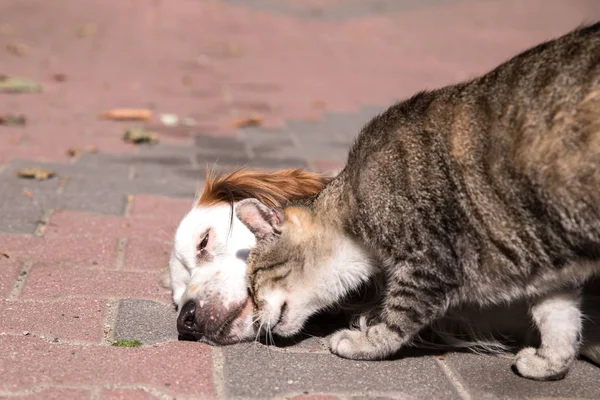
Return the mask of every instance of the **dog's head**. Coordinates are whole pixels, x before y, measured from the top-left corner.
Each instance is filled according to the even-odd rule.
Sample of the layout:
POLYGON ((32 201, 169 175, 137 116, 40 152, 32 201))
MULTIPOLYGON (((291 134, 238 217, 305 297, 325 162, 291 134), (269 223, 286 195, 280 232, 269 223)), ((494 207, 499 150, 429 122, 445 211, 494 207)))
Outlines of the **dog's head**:
POLYGON ((214 176, 208 175, 203 193, 195 201, 193 207, 180 223, 176 233, 169 268, 174 305, 179 309, 177 325, 180 334, 210 343, 225 344, 254 338, 256 331, 252 320, 253 310, 246 283, 246 258, 256 242, 255 236, 236 216, 234 210, 236 203, 246 198, 255 198, 272 207, 279 207, 288 202, 314 196, 330 180, 326 176, 301 170, 285 170, 269 173, 244 170, 239 170, 226 175, 214 176))

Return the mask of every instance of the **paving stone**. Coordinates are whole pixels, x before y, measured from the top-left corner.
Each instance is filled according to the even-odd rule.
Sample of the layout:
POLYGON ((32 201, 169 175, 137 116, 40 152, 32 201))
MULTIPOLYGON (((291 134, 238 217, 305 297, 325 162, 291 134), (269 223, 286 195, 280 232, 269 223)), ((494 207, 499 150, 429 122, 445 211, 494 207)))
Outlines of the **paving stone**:
MULTIPOLYGON (((28 394, 21 396, 15 397, 21 400, 52 400, 75 399, 91 399, 91 391, 86 389, 77 389, 55 388, 47 388, 40 390, 35 390, 34 393, 28 394)), ((10 397, 2 397, 5 398, 12 398, 10 397)))
POLYGON ((90 384, 90 385, 141 386, 169 396, 193 396, 197 398, 213 397, 210 347, 196 342, 178 342, 155 346, 145 346, 134 348, 107 346, 83 346, 48 343, 35 337, 0 336, 0 345, 4 349, 0 354, 0 374, 3 378, 0 382, 0 392, 20 391, 45 385, 60 384, 64 386, 90 384))
POLYGON ((113 267, 115 262, 116 240, 109 237, 99 237, 94 240, 83 237, 45 237, 14 235, 0 235, 0 243, 2 243, 3 251, 11 255, 11 260, 24 262, 41 260, 48 265, 59 266, 84 266, 113 267))
POLYGON ((101 322, 103 318, 104 301, 92 299, 64 299, 53 302, 0 300, 0 332, 19 334, 27 332, 33 335, 40 335, 63 342, 99 343, 102 336, 101 327, 101 322))
POLYGON ((58 199, 58 190, 61 177, 56 177, 43 181, 18 178, 16 174, 20 169, 36 167, 57 171, 57 166, 53 164, 16 160, 11 163, 0 175, 0 214, 2 218, 0 222, 0 231, 10 233, 25 233, 32 234, 35 230, 44 213, 56 207, 58 199))
POLYGON ((297 158, 277 158, 255 157, 249 165, 251 168, 269 170, 274 170, 290 168, 307 168, 308 166, 306 160, 297 158))
POLYGON ((506 358, 481 355, 452 353, 446 356, 445 361, 455 371, 459 374, 466 388, 471 394, 473 398, 482 399, 493 399, 500 398, 504 399, 547 398, 570 398, 593 399, 600 398, 600 386, 596 384, 598 377, 598 368, 589 363, 582 361, 576 361, 565 379, 552 382, 538 382, 522 378, 511 371, 511 360, 506 358))
POLYGON ((222 349, 225 358, 224 373, 226 396, 238 396, 244 398, 262 398, 287 395, 293 393, 301 393, 306 390, 315 393, 335 393, 347 395, 364 395, 373 392, 419 398, 435 398, 456 399, 460 398, 433 358, 427 357, 407 358, 393 361, 363 362, 343 359, 330 354, 309 354, 269 351, 260 345, 254 346, 246 344, 229 346, 222 349))
POLYGON ((167 304, 171 301, 169 291, 159 286, 159 271, 154 272, 146 271, 140 272, 111 270, 100 268, 83 268, 62 267, 51 265, 34 265, 29 274, 28 280, 20 298, 25 299, 37 299, 41 300, 57 298, 64 296, 74 296, 104 298, 124 298, 133 297, 159 300, 167 304))
POLYGON ((141 195, 136 195, 130 210, 130 216, 133 218, 147 218, 164 219, 179 222, 184 215, 192 208, 192 198, 186 199, 174 199, 163 196, 141 195))
MULTIPOLYGON (((22 266, 21 262, 11 260, 0 256, 0 297, 6 296, 12 288, 15 280, 22 266)), ((4 252, 4 251, 9 252, 6 250, 0 250, 4 252)))
POLYGON ((303 18, 325 20, 346 20, 375 14, 382 14, 398 12, 404 12, 432 5, 437 5, 437 6, 465 0, 405 0, 401 1, 393 0, 349 0, 337 2, 308 2, 304 4, 296 2, 289 2, 274 0, 261 0, 249 2, 245 2, 242 0, 223 0, 223 1, 238 5, 255 8, 261 10, 281 13, 303 18))
POLYGON ((82 210, 105 214, 122 215, 125 207, 127 190, 132 186, 129 180, 130 167, 129 158, 112 157, 94 154, 84 154, 66 173, 69 179, 60 200, 60 208, 75 210, 82 210))
POLYGON ((145 238, 139 237, 133 237, 128 239, 127 248, 125 254, 125 263, 124 268, 130 270, 159 270, 168 267, 170 253, 173 245, 172 240, 165 240, 167 235, 162 232, 157 231, 155 235, 159 240, 149 237, 145 238))
POLYGON ((160 397, 147 392, 141 389, 107 389, 102 391, 102 400, 138 400, 159 399, 160 397))
POLYGON ((194 142, 199 151, 210 153, 216 152, 223 153, 228 153, 245 154, 245 147, 244 143, 235 138, 228 137, 210 136, 202 135, 194 137, 194 142))
POLYGON ((206 176, 202 168, 186 167, 168 168, 158 165, 148 164, 143 166, 137 165, 135 168, 135 173, 133 179, 128 183, 128 187, 123 190, 128 194, 161 194, 167 196, 182 198, 192 198, 195 193, 198 183, 206 176))
POLYGON ((115 333, 115 339, 134 339, 146 344, 152 344, 170 341, 175 341, 179 338, 176 326, 177 313, 172 306, 146 300, 130 299, 124 299, 119 302, 119 309, 116 322, 115 333))

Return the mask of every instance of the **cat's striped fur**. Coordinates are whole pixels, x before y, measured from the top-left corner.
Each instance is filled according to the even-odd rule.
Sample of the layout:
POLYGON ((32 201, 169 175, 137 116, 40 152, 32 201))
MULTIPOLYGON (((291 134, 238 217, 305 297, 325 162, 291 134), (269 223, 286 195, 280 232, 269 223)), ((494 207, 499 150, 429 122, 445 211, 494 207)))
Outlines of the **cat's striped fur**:
POLYGON ((581 339, 580 284, 600 270, 600 22, 527 50, 482 77, 460 84, 419 94, 388 109, 365 126, 353 146, 345 169, 321 191, 312 204, 273 209, 250 199, 237 204, 237 215, 260 239, 249 257, 249 288, 261 317, 275 320, 274 332, 283 335, 295 333, 311 313, 329 306, 380 271, 385 275, 385 293, 377 320, 365 330, 343 330, 330 340, 333 353, 352 359, 375 359, 389 356, 412 341, 421 330, 446 314, 450 308, 468 304, 484 306, 526 300, 532 303, 531 315, 542 336, 539 349, 527 348, 518 353, 514 364, 521 375, 535 379, 555 379, 563 377, 577 354, 581 339))

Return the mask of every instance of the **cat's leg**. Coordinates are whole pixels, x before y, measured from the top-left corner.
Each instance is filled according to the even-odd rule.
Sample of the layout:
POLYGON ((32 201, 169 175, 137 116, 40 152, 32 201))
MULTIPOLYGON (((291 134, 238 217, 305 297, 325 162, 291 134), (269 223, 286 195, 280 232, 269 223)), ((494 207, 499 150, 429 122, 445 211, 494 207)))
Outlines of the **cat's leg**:
POLYGON ((416 269, 406 265, 402 268, 397 268, 395 274, 388 276, 387 288, 378 323, 359 330, 346 329, 335 333, 330 339, 330 347, 332 352, 344 358, 368 360, 381 359, 394 354, 403 346, 411 342, 417 333, 446 311, 449 303, 447 294, 458 285, 452 284, 456 279, 444 280, 444 274, 427 267, 416 269))
POLYGON ((545 297, 536 302, 531 309, 533 319, 540 332, 541 338, 541 344, 538 349, 526 348, 520 351, 516 356, 514 366, 520 375, 527 378, 538 380, 556 380, 564 377, 573 361, 577 356, 581 340, 581 329, 580 292, 576 290, 570 292, 556 293, 545 297))

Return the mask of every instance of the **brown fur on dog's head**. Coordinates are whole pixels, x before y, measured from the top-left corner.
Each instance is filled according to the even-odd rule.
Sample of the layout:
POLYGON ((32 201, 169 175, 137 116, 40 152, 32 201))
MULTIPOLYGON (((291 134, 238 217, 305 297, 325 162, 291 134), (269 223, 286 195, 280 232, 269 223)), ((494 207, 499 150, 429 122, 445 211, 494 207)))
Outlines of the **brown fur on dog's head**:
POLYGON ((316 195, 332 178, 323 175, 299 169, 288 169, 272 172, 263 172, 240 169, 227 174, 217 174, 208 170, 204 190, 198 201, 198 205, 210 206, 222 202, 234 202, 249 198, 255 198, 267 205, 274 207, 280 206, 290 201, 316 195))

